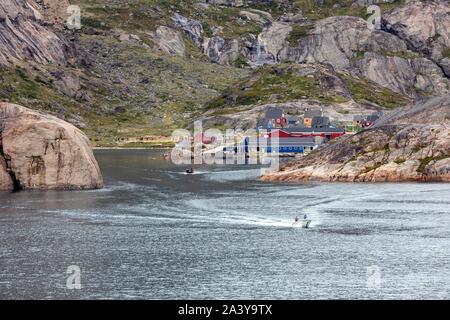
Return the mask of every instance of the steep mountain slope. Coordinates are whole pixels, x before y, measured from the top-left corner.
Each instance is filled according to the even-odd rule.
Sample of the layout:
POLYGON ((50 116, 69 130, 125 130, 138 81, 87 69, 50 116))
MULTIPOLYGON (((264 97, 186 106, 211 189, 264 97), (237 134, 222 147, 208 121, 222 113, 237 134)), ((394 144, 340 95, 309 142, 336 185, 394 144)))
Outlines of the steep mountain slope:
POLYGON ((444 96, 427 99, 412 106, 402 108, 380 120, 374 127, 354 135, 343 138, 332 144, 319 149, 302 159, 288 164, 281 168, 280 172, 271 173, 262 178, 267 181, 306 181, 310 180, 351 182, 355 181, 366 182, 403 181, 450 181, 450 96, 444 96))

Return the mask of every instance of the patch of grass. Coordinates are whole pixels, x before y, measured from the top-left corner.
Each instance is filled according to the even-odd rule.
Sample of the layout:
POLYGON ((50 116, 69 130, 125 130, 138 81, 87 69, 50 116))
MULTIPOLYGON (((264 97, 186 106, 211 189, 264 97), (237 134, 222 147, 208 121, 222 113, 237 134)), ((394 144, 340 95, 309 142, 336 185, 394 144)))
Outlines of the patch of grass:
POLYGON ((393 52, 384 50, 383 49, 381 53, 385 56, 390 57, 398 57, 409 60, 414 59, 419 57, 420 56, 416 53, 411 51, 403 51, 393 52))
POLYGON ((234 62, 234 66, 238 68, 244 68, 249 66, 249 65, 246 58, 240 55, 234 62))
POLYGON ((262 30, 262 26, 259 22, 247 20, 243 20, 239 18, 239 13, 243 8, 226 7, 210 6, 205 12, 205 14, 199 19, 202 23, 202 24, 206 23, 210 26, 219 26, 224 27, 220 36, 227 38, 234 38, 245 35, 249 33, 255 34, 259 34, 262 30))
POLYGON ((296 46, 298 42, 301 38, 306 37, 309 33, 310 29, 311 31, 312 26, 306 26, 294 25, 293 24, 291 33, 289 35, 288 40, 291 46, 296 46))
POLYGON ((378 162, 373 165, 374 166, 369 166, 365 168, 363 172, 366 173, 373 171, 377 169, 383 165, 383 163, 382 162, 378 162))
POLYGON ((364 59, 364 58, 366 51, 357 51, 354 53, 355 55, 353 58, 353 60, 358 61, 364 59))
POLYGON ((410 102, 408 98, 387 88, 379 86, 366 80, 359 79, 347 76, 348 75, 341 75, 354 100, 359 103, 369 102, 374 103, 382 107, 389 109, 394 109, 405 105, 410 102))
POLYGON ((268 12, 275 18, 276 18, 284 14, 286 8, 282 2, 280 1, 268 1, 264 2, 262 1, 259 3, 255 3, 249 4, 250 8, 268 12))
POLYGON ((412 153, 416 153, 423 149, 423 147, 418 145, 414 146, 414 148, 412 149, 412 153))
MULTIPOLYGON (((319 5, 313 0, 294 0, 293 5, 302 11, 307 18, 314 20, 326 18, 332 16, 355 16, 363 18, 367 17, 367 7, 351 6, 356 1, 352 0, 325 0, 323 5, 319 5), (332 7, 336 4, 340 6, 337 8, 332 7)), ((381 3, 377 4, 381 8, 383 12, 396 7, 404 3, 404 0, 396 0, 391 3, 381 3)))
POLYGON ((447 48, 442 51, 442 55, 445 59, 446 58, 450 59, 450 48, 447 48))
POLYGON ((416 171, 419 173, 424 173, 425 171, 426 166, 427 166, 433 161, 437 161, 445 159, 450 157, 450 155, 441 155, 443 156, 436 157, 432 157, 432 156, 421 159, 420 163, 416 171))
MULTIPOLYGON (((293 74, 277 75, 269 74, 262 77, 250 88, 241 92, 236 101, 237 105, 248 105, 257 103, 263 101, 273 101, 273 95, 281 96, 281 99, 275 98, 277 100, 292 100, 299 99, 305 96, 309 96, 315 89, 315 78, 304 77, 293 74)), ((318 93, 314 93, 315 96, 318 93)))
POLYGON ((97 29, 108 30, 111 28, 109 27, 108 27, 105 21, 103 21, 90 17, 83 17, 82 15, 81 20, 81 26, 84 28, 90 28, 97 29))
POLYGON ((394 160, 394 164, 395 163, 398 165, 403 164, 406 160, 403 158, 397 158, 394 160))

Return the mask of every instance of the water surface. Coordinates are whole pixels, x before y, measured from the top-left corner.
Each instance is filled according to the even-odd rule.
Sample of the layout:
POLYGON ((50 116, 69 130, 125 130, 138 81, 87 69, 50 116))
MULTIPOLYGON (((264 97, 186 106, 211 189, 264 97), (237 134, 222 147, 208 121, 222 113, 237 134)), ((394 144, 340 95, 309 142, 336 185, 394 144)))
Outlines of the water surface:
POLYGON ((244 166, 199 167, 195 176, 182 174, 184 169, 161 159, 162 151, 134 150, 103 150, 95 152, 107 184, 104 190, 77 192, 26 192, 0 195, 0 298, 52 299, 57 298, 84 299, 204 299, 335 299, 450 298, 450 184, 270 184, 257 181, 259 168, 244 166), (82 289, 70 290, 66 288, 67 268, 72 265, 80 266, 82 289), (293 217, 308 213, 313 222, 311 229, 292 228, 293 217))

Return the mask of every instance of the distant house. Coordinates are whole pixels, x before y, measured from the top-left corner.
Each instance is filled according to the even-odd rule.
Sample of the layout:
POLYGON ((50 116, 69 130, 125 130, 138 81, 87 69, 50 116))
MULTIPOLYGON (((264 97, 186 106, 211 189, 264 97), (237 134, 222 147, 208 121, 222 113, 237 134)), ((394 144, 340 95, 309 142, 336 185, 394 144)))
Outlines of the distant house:
POLYGON ((273 119, 269 119, 265 117, 261 119, 257 122, 257 129, 271 129, 275 127, 273 119))
POLYGON ((377 111, 379 112, 374 112, 370 115, 357 115, 353 116, 353 124, 364 128, 372 126, 375 122, 383 116, 383 112, 381 111, 377 111))
POLYGON ((304 119, 304 125, 307 127, 312 127, 312 124, 314 117, 321 117, 322 115, 322 111, 317 109, 307 109, 305 110, 304 119))
POLYGON ((269 107, 271 108, 268 108, 264 117, 258 121, 257 126, 258 130, 259 129, 283 128, 287 126, 287 119, 282 109, 274 107, 269 107))
POLYGON ((299 120, 298 117, 287 117, 287 122, 288 126, 292 126, 297 125, 299 124, 299 120))
POLYGON ((311 127, 314 128, 325 128, 330 126, 330 121, 328 117, 318 116, 317 116, 313 118, 312 121, 311 127))
POLYGON ((361 125, 365 120, 367 116, 361 115, 354 115, 353 118, 353 125, 361 125))
POLYGON ((371 126, 383 116, 383 112, 375 112, 370 115, 366 117, 365 121, 363 121, 362 126, 363 127, 369 127, 371 126))

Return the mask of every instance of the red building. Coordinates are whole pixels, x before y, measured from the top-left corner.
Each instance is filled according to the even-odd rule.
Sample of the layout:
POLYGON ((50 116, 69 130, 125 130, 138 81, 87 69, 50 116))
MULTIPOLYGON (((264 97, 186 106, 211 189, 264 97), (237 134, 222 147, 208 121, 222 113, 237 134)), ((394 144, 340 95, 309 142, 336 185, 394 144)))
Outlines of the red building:
POLYGON ((305 137, 322 137, 327 141, 332 140, 341 136, 345 135, 345 130, 343 129, 330 127, 320 128, 311 128, 293 128, 273 129, 267 133, 267 138, 275 137, 279 137, 280 139, 284 138, 305 137))

